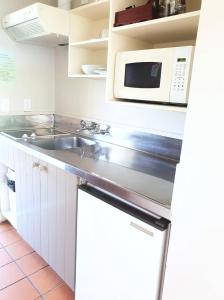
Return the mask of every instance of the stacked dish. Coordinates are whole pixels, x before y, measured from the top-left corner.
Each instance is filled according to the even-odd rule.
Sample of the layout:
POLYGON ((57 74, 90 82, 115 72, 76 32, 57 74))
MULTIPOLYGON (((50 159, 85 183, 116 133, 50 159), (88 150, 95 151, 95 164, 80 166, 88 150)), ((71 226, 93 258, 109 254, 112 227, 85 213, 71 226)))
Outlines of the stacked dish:
POLYGON ((82 65, 81 68, 83 73, 89 75, 95 75, 93 74, 100 75, 106 75, 107 70, 105 66, 99 65, 82 65))

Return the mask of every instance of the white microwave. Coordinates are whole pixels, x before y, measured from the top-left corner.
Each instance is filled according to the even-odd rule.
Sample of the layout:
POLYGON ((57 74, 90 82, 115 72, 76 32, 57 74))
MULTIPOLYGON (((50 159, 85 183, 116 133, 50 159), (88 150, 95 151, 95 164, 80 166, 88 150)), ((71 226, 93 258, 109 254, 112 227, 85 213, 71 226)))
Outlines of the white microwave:
POLYGON ((134 101, 140 101, 155 102, 175 104, 187 104, 188 98, 191 75, 194 52, 194 46, 185 46, 183 47, 179 47, 155 49, 141 50, 135 51, 119 52, 116 57, 114 89, 114 97, 121 99, 126 99, 134 101))

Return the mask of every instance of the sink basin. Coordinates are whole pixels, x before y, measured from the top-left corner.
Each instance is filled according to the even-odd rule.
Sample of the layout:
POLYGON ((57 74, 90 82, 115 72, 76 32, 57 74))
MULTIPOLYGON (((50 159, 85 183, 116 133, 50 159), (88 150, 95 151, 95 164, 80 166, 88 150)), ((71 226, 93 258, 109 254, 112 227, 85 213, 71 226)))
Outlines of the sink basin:
POLYGON ((67 135, 68 133, 63 132, 59 130, 52 128, 39 128, 37 129, 18 130, 12 130, 1 132, 5 135, 15 139, 28 138, 36 137, 53 136, 63 135, 67 135))
POLYGON ((47 138, 39 139, 28 140, 29 143, 38 147, 49 150, 63 150, 77 148, 82 148, 87 146, 90 147, 96 144, 95 143, 95 142, 90 140, 78 137, 51 137, 47 138))

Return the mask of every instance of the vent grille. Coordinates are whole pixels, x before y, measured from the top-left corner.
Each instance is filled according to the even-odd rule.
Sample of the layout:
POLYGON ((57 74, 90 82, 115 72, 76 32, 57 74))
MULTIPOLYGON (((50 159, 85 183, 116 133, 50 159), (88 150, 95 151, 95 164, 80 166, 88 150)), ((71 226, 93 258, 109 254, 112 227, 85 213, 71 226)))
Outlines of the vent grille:
POLYGON ((35 19, 34 19, 18 25, 10 27, 7 29, 12 38, 17 41, 21 41, 32 38, 42 35, 45 35, 46 33, 44 29, 41 25, 38 18, 37 18, 35 19))

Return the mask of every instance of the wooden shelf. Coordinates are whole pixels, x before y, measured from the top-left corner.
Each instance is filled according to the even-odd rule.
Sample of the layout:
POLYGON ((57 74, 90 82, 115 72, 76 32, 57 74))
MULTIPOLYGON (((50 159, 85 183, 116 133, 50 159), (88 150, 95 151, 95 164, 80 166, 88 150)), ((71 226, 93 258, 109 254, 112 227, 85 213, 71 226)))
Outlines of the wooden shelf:
POLYGON ((104 49, 108 47, 108 38, 100 38, 96 39, 92 39, 84 41, 72 43, 70 43, 70 46, 74 46, 80 48, 84 48, 88 49, 97 50, 104 49))
POLYGON ((110 17, 109 16, 109 10, 110 4, 109 0, 103 0, 99 1, 96 1, 92 3, 85 5, 83 5, 70 11, 71 13, 94 20, 97 20, 110 17))
POLYGON ((113 32, 119 34, 145 41, 153 43, 175 42, 189 40, 195 40, 197 35, 197 31, 199 20, 200 15, 200 11, 196 11, 168 17, 137 23, 119 27, 116 27, 112 29, 113 32))
POLYGON ((83 78, 98 79, 106 79, 107 76, 105 75, 89 74, 91 75, 85 74, 69 74, 69 77, 74 78, 83 78))

